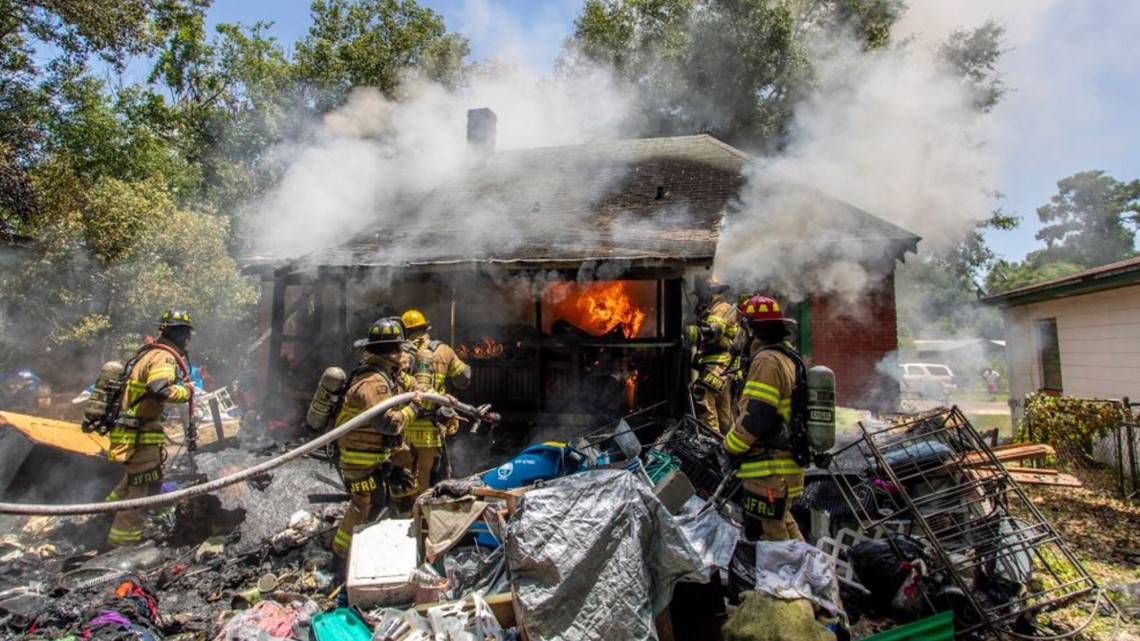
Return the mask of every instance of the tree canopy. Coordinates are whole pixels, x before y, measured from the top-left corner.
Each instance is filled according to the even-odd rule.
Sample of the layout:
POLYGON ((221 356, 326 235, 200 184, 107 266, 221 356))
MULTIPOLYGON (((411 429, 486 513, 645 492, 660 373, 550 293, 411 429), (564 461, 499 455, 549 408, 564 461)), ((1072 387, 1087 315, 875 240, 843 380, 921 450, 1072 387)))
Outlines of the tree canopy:
POLYGON ((1038 218, 1044 224, 1035 236, 1047 246, 1029 253, 1022 262, 999 261, 988 274, 987 287, 993 292, 1006 291, 1136 256, 1136 233, 1140 223, 1140 180, 1125 182, 1115 179, 1102 170, 1081 171, 1057 182, 1057 192, 1048 203, 1037 209, 1038 218))
POLYGON ((637 96, 649 135, 704 132, 749 150, 778 150, 786 141, 793 108, 812 81, 813 46, 819 38, 840 33, 851 34, 867 50, 888 45, 890 29, 902 14, 903 4, 900 0, 831 0, 803 3, 762 0, 588 0, 575 22, 575 30, 560 65, 571 74, 580 65, 604 65, 615 70, 637 96))
POLYGON ((239 273, 234 258, 244 246, 243 207, 275 184, 284 168, 273 150, 286 141, 303 141, 316 127, 323 112, 340 105, 353 85, 375 86, 391 96, 413 75, 455 86, 466 72, 467 40, 447 31, 441 17, 411 0, 323 0, 313 3, 313 26, 291 55, 270 33, 272 24, 220 25, 211 34, 205 24, 209 0, 0 0, 0 233, 35 238, 34 244, 18 256, 17 268, 0 270, 0 285, 7 296, 0 317, 0 360, 26 362, 48 354, 108 353, 120 344, 154 331, 155 316, 168 307, 185 307, 206 328, 196 341, 196 353, 217 365, 237 367, 235 341, 251 340, 256 284, 239 273), (132 64, 151 67, 145 83, 115 83, 112 79, 132 64))

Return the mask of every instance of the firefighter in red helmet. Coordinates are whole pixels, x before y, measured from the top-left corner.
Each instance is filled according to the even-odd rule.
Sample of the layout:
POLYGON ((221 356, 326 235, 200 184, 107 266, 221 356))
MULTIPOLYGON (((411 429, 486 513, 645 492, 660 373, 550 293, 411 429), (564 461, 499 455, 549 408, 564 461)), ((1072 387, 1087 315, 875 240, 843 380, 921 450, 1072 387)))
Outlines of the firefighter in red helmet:
POLYGON ((738 415, 732 428, 725 438, 726 449, 736 462, 736 475, 743 483, 744 537, 747 541, 803 539, 790 510, 791 502, 803 492, 805 470, 795 459, 793 453, 792 415, 794 394, 803 392, 803 363, 790 342, 793 324, 785 318, 778 302, 767 296, 754 294, 738 307, 742 321, 748 323, 753 338, 749 346, 750 362, 747 378, 738 403, 738 415))

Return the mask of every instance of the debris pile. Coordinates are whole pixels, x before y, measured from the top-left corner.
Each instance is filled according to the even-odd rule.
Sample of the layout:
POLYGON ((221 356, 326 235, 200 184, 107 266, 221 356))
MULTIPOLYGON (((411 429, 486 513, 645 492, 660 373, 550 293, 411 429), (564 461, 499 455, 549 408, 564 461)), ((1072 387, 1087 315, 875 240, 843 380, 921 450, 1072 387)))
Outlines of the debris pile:
MULTIPOLYGON (((849 609, 908 620, 922 614, 952 610, 957 634, 1012 633, 1033 637, 1037 632, 1036 615, 1069 604, 1082 604, 1094 617, 1104 603, 1098 586, 1018 483, 1035 473, 1006 467, 1004 462, 1040 457, 1047 453, 1040 446, 1022 445, 989 448, 957 408, 941 408, 890 423, 861 421, 862 437, 835 454, 831 473, 847 509, 828 513, 836 535, 817 542, 851 570, 844 581, 849 609)), ((800 509, 827 504, 822 492, 806 493, 800 509)))
MULTIPOLYGON (((1011 450, 989 448, 955 408, 890 423, 864 422, 860 439, 835 451, 831 471, 812 476, 795 511, 811 541, 760 542, 749 558, 733 554, 741 534, 737 487, 715 433, 688 417, 644 444, 627 422, 574 442, 530 447, 499 467, 467 479, 444 481, 419 498, 410 514, 390 515, 356 529, 347 568, 338 568, 330 551, 330 536, 344 508, 340 484, 325 462, 304 458, 213 495, 150 515, 146 544, 97 554, 91 550, 107 531, 108 516, 3 519, 13 533, 0 538, 0 637, 17 639, 123 639, 247 641, 583 639, 846 639, 858 619, 884 621, 883 627, 952 630, 963 636, 1009 631, 1033 637, 1035 614, 1064 604, 1091 602, 1099 589, 1004 467, 1011 450), (727 601, 729 570, 747 584, 738 601, 727 601)), ((196 478, 214 479, 260 463, 270 452, 223 451, 195 456, 196 478)), ((170 490, 194 478, 174 475, 170 490)))

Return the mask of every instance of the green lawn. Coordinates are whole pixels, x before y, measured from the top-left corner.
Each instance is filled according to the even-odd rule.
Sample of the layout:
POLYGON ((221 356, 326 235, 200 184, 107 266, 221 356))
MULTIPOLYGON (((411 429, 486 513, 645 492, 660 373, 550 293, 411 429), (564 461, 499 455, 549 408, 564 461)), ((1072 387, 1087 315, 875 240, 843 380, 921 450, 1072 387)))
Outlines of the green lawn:
POLYGON ((977 432, 984 433, 995 428, 998 429, 999 440, 1008 440, 1012 438, 1013 432, 1009 414, 965 414, 966 417, 977 432))

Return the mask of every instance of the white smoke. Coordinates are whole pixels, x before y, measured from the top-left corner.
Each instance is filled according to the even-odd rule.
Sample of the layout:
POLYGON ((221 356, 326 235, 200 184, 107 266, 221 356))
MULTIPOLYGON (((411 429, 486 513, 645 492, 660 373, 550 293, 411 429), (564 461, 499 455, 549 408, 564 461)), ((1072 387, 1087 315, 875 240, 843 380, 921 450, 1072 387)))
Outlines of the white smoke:
MULTIPOLYGON (((477 256, 480 245, 506 247, 546 225, 565 224, 540 214, 520 219, 490 192, 474 203, 452 202, 456 194, 447 188, 461 179, 468 165, 466 135, 467 107, 489 107, 498 117, 496 143, 498 150, 567 145, 630 137, 631 107, 607 72, 600 70, 556 80, 516 67, 493 65, 462 91, 450 91, 438 85, 410 80, 402 90, 401 101, 390 101, 372 88, 357 88, 342 107, 328 114, 311 143, 289 145, 277 151, 289 166, 279 186, 257 206, 259 250, 279 256, 297 256, 343 243, 366 228, 449 228, 448 218, 460 219, 473 233, 464 239, 470 252, 477 256), (415 207, 424 217, 411 221, 400 217, 409 209, 401 199, 423 197, 431 191, 430 199, 415 207)), ((567 175, 535 177, 525 164, 510 165, 507 159, 497 168, 499 181, 517 193, 532 192, 537 214, 545 194, 553 187, 564 187, 572 182, 587 187, 574 195, 587 203, 609 186, 567 169, 567 175)))
POLYGON ((929 53, 915 51, 919 45, 872 52, 862 51, 855 43, 833 44, 817 66, 818 86, 795 111, 793 142, 783 155, 754 164, 743 189, 738 213, 727 218, 714 269, 722 279, 776 291, 793 299, 802 299, 808 292, 840 294, 854 303, 869 289, 878 286, 893 263, 893 256, 880 255, 883 246, 853 240, 868 236, 864 217, 830 214, 836 198, 922 237, 924 248, 943 249, 956 241, 988 213, 994 191, 996 159, 984 144, 990 132, 990 119, 975 112, 969 91, 929 53))

